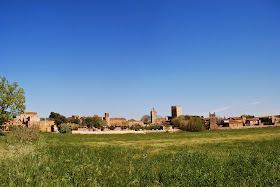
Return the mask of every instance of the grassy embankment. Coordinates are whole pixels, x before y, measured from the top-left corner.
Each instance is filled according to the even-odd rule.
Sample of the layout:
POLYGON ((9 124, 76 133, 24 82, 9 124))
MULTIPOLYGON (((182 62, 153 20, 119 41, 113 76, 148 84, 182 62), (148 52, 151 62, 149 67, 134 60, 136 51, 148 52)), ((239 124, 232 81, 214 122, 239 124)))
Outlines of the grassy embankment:
POLYGON ((11 134, 4 136, 0 136, 0 166, 1 170, 0 179, 1 186, 69 186, 73 185, 84 186, 153 186, 157 185, 170 186, 180 185, 184 186, 207 185, 253 186, 258 185, 267 186, 280 186, 280 128, 270 128, 266 129, 258 129, 211 131, 192 133, 183 132, 177 133, 128 134, 120 135, 79 135, 42 133, 40 140, 22 144, 16 142, 11 134))

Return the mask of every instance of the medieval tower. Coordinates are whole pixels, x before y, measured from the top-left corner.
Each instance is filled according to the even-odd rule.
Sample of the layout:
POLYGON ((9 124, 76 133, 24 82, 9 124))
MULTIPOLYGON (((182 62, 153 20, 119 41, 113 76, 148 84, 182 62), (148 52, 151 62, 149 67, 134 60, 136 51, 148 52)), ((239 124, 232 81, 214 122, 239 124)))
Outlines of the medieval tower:
POLYGON ((217 120, 215 115, 215 111, 212 115, 209 111, 210 125, 210 130, 213 130, 218 129, 217 120))
POLYGON ((156 122, 157 118, 157 111, 153 108, 151 111, 151 123, 154 124, 156 122))
POLYGON ((108 126, 112 125, 110 123, 110 118, 109 113, 105 113, 105 119, 107 123, 108 126))
POLYGON ((180 106, 171 106, 171 110, 172 118, 178 117, 182 115, 182 107, 180 106))

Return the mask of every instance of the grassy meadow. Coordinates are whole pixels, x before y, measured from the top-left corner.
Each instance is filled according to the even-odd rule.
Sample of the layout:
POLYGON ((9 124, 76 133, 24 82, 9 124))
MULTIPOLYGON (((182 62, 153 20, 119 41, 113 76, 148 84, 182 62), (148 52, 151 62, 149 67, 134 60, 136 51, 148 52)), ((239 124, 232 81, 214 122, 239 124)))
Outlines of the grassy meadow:
POLYGON ((12 134, 0 137, 0 186, 196 186, 219 186, 223 185, 232 186, 280 186, 280 128, 267 128, 263 129, 254 129, 194 132, 135 134, 103 135, 94 135, 64 134, 42 133, 38 140, 22 143, 18 142, 12 134))

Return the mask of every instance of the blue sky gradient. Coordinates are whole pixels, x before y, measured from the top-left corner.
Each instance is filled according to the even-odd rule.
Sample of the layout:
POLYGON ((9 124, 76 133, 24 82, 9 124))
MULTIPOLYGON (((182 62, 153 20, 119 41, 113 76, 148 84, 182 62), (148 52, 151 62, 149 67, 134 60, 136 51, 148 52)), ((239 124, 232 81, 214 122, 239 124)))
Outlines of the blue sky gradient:
POLYGON ((40 116, 47 117, 52 110, 67 116, 74 114, 82 116, 103 115, 108 112, 114 117, 122 117, 138 119, 155 107, 160 116, 170 115, 171 105, 181 105, 185 114, 208 116, 208 112, 215 112, 221 116, 238 116, 243 114, 264 115, 273 115, 280 114, 279 86, 280 74, 280 4, 279 0, 245 1, 207 1, 166 1, 160 0, 136 1, 57 1, 19 1, 1 0, 0 7, 0 74, 12 82, 16 81, 25 90, 27 111, 37 111, 40 116))

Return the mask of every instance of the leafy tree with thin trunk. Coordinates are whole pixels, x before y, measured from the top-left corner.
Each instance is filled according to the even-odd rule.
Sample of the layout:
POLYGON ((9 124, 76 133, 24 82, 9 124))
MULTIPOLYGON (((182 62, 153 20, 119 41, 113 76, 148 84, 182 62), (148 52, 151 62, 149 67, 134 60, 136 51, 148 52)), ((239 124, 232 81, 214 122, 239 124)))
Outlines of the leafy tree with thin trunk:
POLYGON ((19 116, 25 110, 26 106, 24 105, 25 101, 25 93, 23 89, 24 88, 19 88, 19 85, 15 82, 11 83, 4 77, 0 77, 0 125, 1 125, 9 120, 13 117, 19 116))

